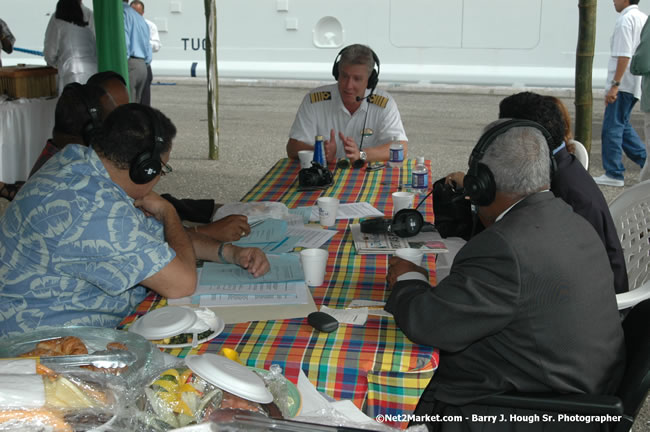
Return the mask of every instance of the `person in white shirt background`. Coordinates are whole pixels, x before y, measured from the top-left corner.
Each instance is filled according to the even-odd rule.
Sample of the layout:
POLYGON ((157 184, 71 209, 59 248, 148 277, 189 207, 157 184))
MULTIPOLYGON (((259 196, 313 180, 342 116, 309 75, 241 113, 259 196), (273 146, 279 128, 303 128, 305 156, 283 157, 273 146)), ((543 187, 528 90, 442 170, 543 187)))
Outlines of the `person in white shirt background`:
POLYGON ((52 15, 45 33, 44 46, 44 55, 46 63, 58 70, 58 87, 59 95, 67 83, 76 82, 84 84, 88 78, 97 72, 97 56, 92 12, 83 6, 79 0, 58 0, 56 8, 56 12, 52 15))
MULTIPOLYGON (((143 16, 150 30, 150 42, 153 53, 157 52, 161 49, 161 44, 158 30, 156 24, 144 17, 144 4, 141 0, 135 0, 130 3, 131 7, 143 16)), ((150 87, 153 79, 151 65, 147 63, 147 78, 141 99, 141 103, 148 106, 151 106, 151 96, 150 87)))

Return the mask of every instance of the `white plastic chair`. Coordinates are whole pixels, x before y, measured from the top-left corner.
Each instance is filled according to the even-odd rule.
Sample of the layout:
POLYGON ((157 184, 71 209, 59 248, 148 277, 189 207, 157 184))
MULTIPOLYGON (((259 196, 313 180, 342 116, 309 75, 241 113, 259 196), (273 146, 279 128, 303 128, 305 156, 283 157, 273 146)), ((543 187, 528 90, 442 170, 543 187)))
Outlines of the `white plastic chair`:
POLYGON ((573 154, 575 155, 578 160, 579 160, 586 170, 588 170, 589 162, 589 156, 587 150, 581 142, 574 140, 569 141, 575 146, 575 150, 573 154))
POLYGON ((626 264, 630 291, 616 295, 619 310, 629 308, 650 297, 650 180, 639 183, 620 194, 610 203, 609 208, 615 224, 618 236, 622 246, 626 264))

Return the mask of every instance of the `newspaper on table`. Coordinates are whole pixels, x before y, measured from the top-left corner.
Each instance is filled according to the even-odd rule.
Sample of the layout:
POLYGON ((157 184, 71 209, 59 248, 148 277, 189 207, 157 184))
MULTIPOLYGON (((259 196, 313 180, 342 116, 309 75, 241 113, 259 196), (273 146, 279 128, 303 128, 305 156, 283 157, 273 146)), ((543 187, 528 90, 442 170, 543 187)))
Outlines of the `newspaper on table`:
POLYGON ((447 249, 442 239, 438 240, 440 234, 436 233, 421 233, 417 236, 410 239, 415 240, 411 243, 409 239, 400 237, 393 233, 361 233, 360 224, 351 224, 350 228, 357 253, 360 254, 393 254, 396 249, 403 248, 414 247, 422 250, 426 253, 446 253, 447 249), (431 237, 430 241, 424 240, 422 236, 431 237))

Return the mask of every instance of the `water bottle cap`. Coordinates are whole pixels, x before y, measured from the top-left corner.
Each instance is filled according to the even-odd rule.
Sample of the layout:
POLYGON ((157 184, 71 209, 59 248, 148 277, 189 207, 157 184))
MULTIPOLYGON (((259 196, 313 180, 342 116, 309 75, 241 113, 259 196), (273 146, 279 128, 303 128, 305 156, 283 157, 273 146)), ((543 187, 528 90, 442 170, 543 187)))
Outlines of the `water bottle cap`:
POLYGON ((416 159, 417 164, 424 164, 425 162, 425 158, 422 156, 418 156, 416 159))

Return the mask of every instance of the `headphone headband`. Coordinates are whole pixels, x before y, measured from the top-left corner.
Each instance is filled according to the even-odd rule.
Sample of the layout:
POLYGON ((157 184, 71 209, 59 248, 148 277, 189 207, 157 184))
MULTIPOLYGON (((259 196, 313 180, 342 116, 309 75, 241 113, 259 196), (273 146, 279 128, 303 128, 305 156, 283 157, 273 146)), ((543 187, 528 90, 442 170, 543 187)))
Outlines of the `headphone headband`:
MULTIPOLYGON (((374 51, 370 47, 364 46, 370 51, 375 65, 368 79, 368 83, 366 88, 374 90, 378 83, 378 79, 380 71, 380 62, 378 57, 374 51)), ((354 45, 350 45, 340 50, 335 59, 332 70, 332 74, 337 82, 339 77, 339 69, 340 59, 344 52, 348 49, 354 45)))
MULTIPOLYGON (((493 174, 487 165, 481 162, 487 150, 496 139, 500 135, 515 127, 531 127, 541 132, 545 139, 549 148, 552 142, 552 136, 543 126, 536 122, 523 119, 510 119, 497 124, 482 134, 472 152, 470 156, 468 173, 465 177, 464 184, 465 191, 473 204, 481 206, 487 206, 493 202, 496 192, 496 185, 493 174)), ((556 163, 552 154, 550 154, 550 173, 552 177, 556 169, 556 163)))

